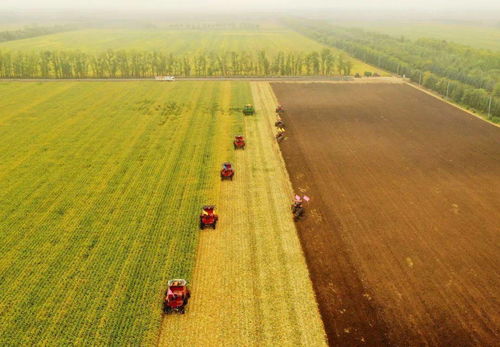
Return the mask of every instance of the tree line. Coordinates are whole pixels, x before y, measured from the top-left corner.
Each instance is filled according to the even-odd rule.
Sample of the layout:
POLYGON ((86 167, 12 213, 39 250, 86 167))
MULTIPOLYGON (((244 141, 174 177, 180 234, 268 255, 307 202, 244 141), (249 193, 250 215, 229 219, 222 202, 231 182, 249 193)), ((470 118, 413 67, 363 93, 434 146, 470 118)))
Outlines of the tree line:
POLYGON ((342 49, 355 57, 368 63, 410 79, 456 102, 484 113, 491 111, 491 121, 500 122, 500 52, 478 49, 444 41, 424 38, 416 40, 410 40, 403 37, 398 38, 382 34, 370 32, 355 28, 345 28, 317 22, 288 20, 287 24, 296 30, 320 42, 342 49))
POLYGON ((71 25, 55 25, 53 26, 46 26, 48 27, 38 26, 26 27, 21 29, 15 30, 9 30, 0 32, 0 42, 4 42, 9 41, 23 39, 40 36, 52 34, 60 32, 64 32, 74 30, 77 28, 71 25))
POLYGON ((334 54, 331 49, 326 48, 320 51, 304 52, 278 52, 270 55, 266 51, 250 52, 207 52, 201 52, 194 54, 175 55, 161 52, 128 50, 109 50, 97 53, 91 53, 79 51, 39 51, 33 52, 15 51, 0 51, 0 78, 138 78, 147 78, 160 75, 189 76, 262 76, 351 75, 352 62, 342 54, 338 55, 334 54))

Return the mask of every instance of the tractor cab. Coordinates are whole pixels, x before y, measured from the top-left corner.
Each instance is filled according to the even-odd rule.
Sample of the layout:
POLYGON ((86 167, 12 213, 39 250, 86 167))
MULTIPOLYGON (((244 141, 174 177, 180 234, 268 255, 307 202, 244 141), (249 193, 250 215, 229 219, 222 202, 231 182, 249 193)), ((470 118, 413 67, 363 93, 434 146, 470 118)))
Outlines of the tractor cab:
POLYGON ((221 180, 230 179, 232 182, 235 173, 231 163, 227 162, 225 162, 222 167, 221 171, 220 172, 221 180))
POLYGON ((233 142, 234 148, 235 149, 244 149, 246 144, 245 141, 244 137, 241 135, 236 135, 233 142))
POLYGON ((282 105, 278 105, 276 108, 276 113, 284 113, 285 111, 285 110, 282 105))
POLYGON ((183 279, 174 279, 168 281, 168 288, 165 294, 163 307, 164 313, 168 314, 173 312, 177 312, 183 314, 185 313, 185 308, 188 304, 188 300, 190 297, 190 292, 187 286, 187 281, 183 279))
POLYGON ((253 115, 255 112, 254 106, 250 104, 248 104, 244 106, 243 110, 243 114, 246 115, 253 115))
POLYGON ((215 230, 218 219, 218 215, 215 212, 215 206, 211 205, 207 205, 202 207, 202 212, 200 215, 200 229, 205 229, 205 227, 211 227, 215 230))

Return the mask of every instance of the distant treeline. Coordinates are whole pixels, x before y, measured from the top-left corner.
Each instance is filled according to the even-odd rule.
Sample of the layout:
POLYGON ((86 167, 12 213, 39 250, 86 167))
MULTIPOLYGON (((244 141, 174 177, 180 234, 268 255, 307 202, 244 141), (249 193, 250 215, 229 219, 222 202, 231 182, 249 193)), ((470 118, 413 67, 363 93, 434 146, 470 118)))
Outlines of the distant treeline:
POLYGON ((177 55, 148 51, 109 50, 101 53, 87 53, 79 51, 56 51, 22 52, 0 51, 0 78, 142 78, 160 75, 191 76, 290 76, 313 75, 350 75, 353 63, 342 55, 335 55, 330 49, 326 48, 318 52, 316 51, 306 53, 294 52, 280 52, 270 55, 264 51, 255 52, 204 52, 193 54, 177 55))
POLYGON ((38 26, 26 27, 21 29, 4 31, 0 32, 0 42, 3 42, 28 38, 40 36, 47 35, 55 33, 68 31, 75 30, 77 27, 70 25, 57 25, 53 26, 46 26, 48 27, 38 26))
POLYGON ((318 41, 341 49, 366 62, 397 74, 404 75, 414 81, 447 97, 456 102, 485 113, 491 108, 492 119, 500 122, 500 53, 487 50, 476 49, 461 45, 440 40, 429 39, 409 40, 403 37, 398 38, 354 28, 345 28, 309 21, 291 21, 286 22, 294 29, 318 41))
POLYGON ((180 29, 184 30, 188 29, 195 30, 233 30, 237 29, 246 30, 256 30, 260 29, 260 24, 241 22, 243 23, 195 23, 189 24, 177 23, 169 24, 167 28, 174 29, 180 29))

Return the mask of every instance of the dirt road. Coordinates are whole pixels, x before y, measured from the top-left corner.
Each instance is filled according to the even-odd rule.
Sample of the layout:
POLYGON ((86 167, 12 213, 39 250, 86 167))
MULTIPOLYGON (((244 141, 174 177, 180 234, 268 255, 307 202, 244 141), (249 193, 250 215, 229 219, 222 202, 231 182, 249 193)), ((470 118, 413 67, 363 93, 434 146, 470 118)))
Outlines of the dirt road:
POLYGON ((467 346, 497 344, 499 336, 500 248, 500 129, 457 109, 407 85, 387 84, 306 84, 274 83, 273 88, 279 100, 286 108, 287 139, 281 145, 295 191, 312 196, 306 219, 297 224, 330 342, 337 345, 368 344, 467 346))

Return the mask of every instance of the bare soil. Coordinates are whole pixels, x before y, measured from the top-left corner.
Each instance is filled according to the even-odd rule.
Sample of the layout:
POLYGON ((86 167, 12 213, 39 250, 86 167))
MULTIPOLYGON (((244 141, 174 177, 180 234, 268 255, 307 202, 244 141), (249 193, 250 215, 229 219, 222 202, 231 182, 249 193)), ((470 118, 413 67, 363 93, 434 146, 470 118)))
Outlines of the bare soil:
POLYGON ((287 137, 281 146, 294 189, 311 197, 305 219, 297 223, 330 345, 433 345, 448 346, 497 345, 499 340, 500 312, 499 298, 500 288, 500 129, 410 86, 394 84, 377 84, 273 83, 272 87, 279 101, 288 111, 282 116, 287 126, 287 137))

